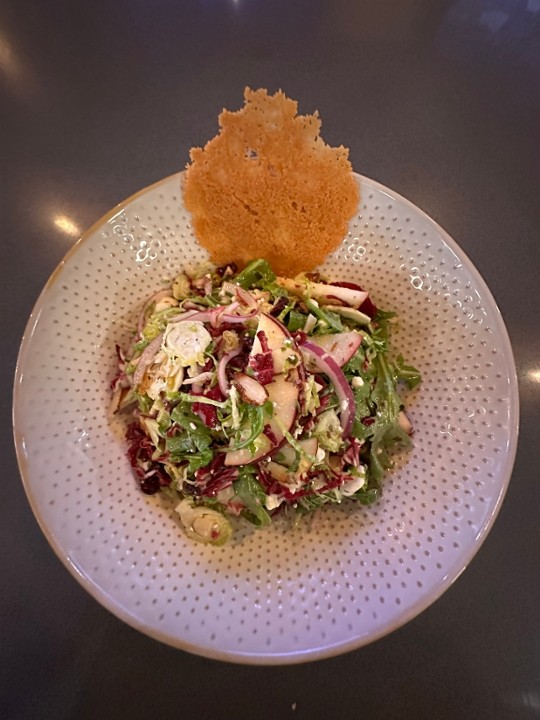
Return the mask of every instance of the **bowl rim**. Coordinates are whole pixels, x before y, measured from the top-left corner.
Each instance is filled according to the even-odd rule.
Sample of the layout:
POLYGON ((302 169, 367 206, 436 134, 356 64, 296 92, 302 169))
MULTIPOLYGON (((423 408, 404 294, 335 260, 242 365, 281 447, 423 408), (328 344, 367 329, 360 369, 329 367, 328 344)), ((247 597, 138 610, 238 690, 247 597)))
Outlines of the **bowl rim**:
POLYGON ((352 173, 359 184, 365 183, 381 192, 391 200, 397 200, 403 203, 432 227, 460 260, 492 306, 502 341, 501 350, 509 376, 509 434, 503 471, 499 474, 503 479, 492 511, 460 560, 451 565, 443 579, 415 602, 396 616, 395 620, 374 633, 357 635, 351 639, 316 649, 269 653, 219 651, 209 647, 197 645, 162 632, 142 621, 117 603, 99 586, 88 578, 74 560, 67 555, 53 530, 48 527, 40 513, 38 503, 31 488, 23 441, 19 428, 18 413, 20 387, 23 381, 23 367, 28 349, 44 306, 47 294, 60 278, 65 264, 100 227, 122 212, 133 202, 143 195, 174 180, 181 183, 184 170, 167 176, 137 191, 118 203, 90 226, 67 251, 46 282, 34 304, 21 339, 14 376, 12 411, 13 436, 17 460, 24 489, 32 511, 44 536, 61 562, 90 595, 115 616, 137 630, 170 646, 204 657, 236 664, 267 665, 286 665, 317 661, 353 651, 378 640, 407 624, 429 607, 459 578, 480 549, 496 521, 507 491, 515 463, 519 432, 519 393, 516 366, 510 339, 502 314, 490 289, 475 265, 454 239, 424 211, 402 195, 373 179, 357 173, 352 173))

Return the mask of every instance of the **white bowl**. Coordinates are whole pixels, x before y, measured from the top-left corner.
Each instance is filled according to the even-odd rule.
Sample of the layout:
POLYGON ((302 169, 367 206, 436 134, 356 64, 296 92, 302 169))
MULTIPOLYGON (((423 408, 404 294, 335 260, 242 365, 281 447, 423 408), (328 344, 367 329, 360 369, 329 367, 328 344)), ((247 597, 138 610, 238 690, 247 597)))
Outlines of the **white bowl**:
POLYGON ((115 369, 115 342, 123 342, 142 302, 185 265, 194 266, 207 257, 195 240, 181 198, 180 175, 174 175, 134 195, 104 217, 69 252, 48 282, 32 312, 21 347, 14 390, 14 433, 23 482, 34 513, 51 546, 73 575, 98 601, 130 625, 162 641, 205 656, 243 663, 291 663, 322 658, 356 648, 392 631, 424 610, 450 585, 476 553, 496 517, 511 474, 518 435, 518 396, 514 360, 505 326, 489 290, 468 258, 443 230, 411 203, 375 182, 358 175, 362 203, 344 241, 323 267, 334 279, 360 281, 380 307, 398 311, 399 322, 392 345, 423 372, 423 384, 407 398, 414 427, 414 449, 385 481, 383 498, 376 506, 325 508, 317 520, 293 531, 280 521, 265 531, 241 530, 233 543, 218 549, 187 540, 167 500, 142 495, 127 463, 120 421, 108 422, 109 384, 115 369))

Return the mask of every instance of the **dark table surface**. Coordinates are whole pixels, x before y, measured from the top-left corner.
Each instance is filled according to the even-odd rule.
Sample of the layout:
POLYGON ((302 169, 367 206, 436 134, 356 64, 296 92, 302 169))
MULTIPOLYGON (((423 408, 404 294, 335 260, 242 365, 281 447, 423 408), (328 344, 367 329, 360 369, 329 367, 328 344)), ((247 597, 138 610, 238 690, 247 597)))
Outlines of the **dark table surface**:
POLYGON ((540 269, 540 0, 328 0, 123 0, 80 3, 64 0, 5 0, 0 3, 0 157, 2 397, 3 491, 0 528, 1 568, 0 717, 5 718, 264 718, 496 718, 528 719, 540 716, 540 477, 537 450, 539 436, 540 352, 538 273, 540 269), (405 195, 445 227, 480 269, 501 308, 514 347, 521 394, 521 434, 516 463, 506 500, 493 530, 470 566, 444 596, 416 619, 384 639, 348 655, 301 666, 264 668, 235 666, 199 658, 158 643, 123 624, 85 593, 53 554, 34 519, 23 490, 11 440, 11 386, 19 343, 28 316, 44 282, 80 233, 123 197, 185 166, 190 148, 214 136, 218 111, 240 107, 244 85, 285 90, 307 113, 319 108, 327 142, 348 145, 354 168, 405 195))

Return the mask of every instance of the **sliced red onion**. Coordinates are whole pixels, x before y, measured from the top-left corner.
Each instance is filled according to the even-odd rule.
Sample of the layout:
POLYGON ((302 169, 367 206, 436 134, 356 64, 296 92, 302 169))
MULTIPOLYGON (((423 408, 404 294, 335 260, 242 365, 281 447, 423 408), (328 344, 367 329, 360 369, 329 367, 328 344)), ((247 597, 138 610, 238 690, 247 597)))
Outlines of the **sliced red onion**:
POLYGON ((255 298, 248 291, 244 289, 239 286, 236 286, 236 293, 237 297, 241 304, 251 310, 257 310, 258 307, 255 298))
POLYGON ((209 371, 208 372, 204 372, 192 378, 185 379, 182 384, 184 385, 199 384, 203 384, 209 381, 213 378, 213 373, 209 371))
POLYGON ((221 290, 237 298, 240 303, 245 307, 249 308, 250 310, 257 309, 257 303, 252 294, 240 286, 230 282, 226 281, 222 283, 221 290))
POLYGON ((355 403, 353 392, 344 374, 339 366, 333 358, 324 350, 307 339, 301 345, 301 351, 306 356, 308 369, 311 365, 316 367, 317 371, 321 372, 328 376, 334 387, 339 402, 340 420, 343 431, 343 437, 346 438, 350 433, 354 419, 355 403))
POLYGON ((202 291, 207 295, 211 294, 212 290, 212 285, 211 278, 204 274, 204 276, 191 280, 191 285, 198 290, 202 291))
POLYGON ((226 367, 230 360, 239 355, 241 351, 239 347, 223 355, 218 364, 217 377, 218 375, 218 382, 221 392, 226 396, 229 391, 229 384, 226 375, 226 367))
POLYGON ((248 320, 253 318, 258 314, 258 309, 256 308, 245 315, 237 315, 232 313, 239 307, 239 302, 234 302, 229 305, 216 307, 210 310, 200 311, 195 311, 191 310, 180 314, 170 319, 168 323, 174 323, 188 320, 189 321, 209 322, 213 327, 217 328, 220 324, 227 323, 243 323, 248 320))
POLYGON ((190 310, 203 311, 205 308, 195 302, 191 301, 192 300, 188 300, 183 303, 183 309, 187 311, 188 310, 190 310))
POLYGON ((163 333, 161 333, 145 348, 140 357, 133 377, 133 381, 135 386, 139 385, 143 378, 146 369, 152 362, 160 349, 163 338, 163 333))
POLYGON ((228 314, 232 314, 240 305, 240 303, 236 301, 234 301, 228 305, 221 306, 221 311, 223 312, 227 312, 228 314))
POLYGON ((165 297, 172 297, 170 289, 166 290, 162 290, 157 292, 149 299, 147 301, 143 307, 139 315, 137 326, 138 331, 138 335, 141 335, 143 329, 145 324, 147 310, 153 303, 157 303, 161 299, 165 297))
POLYGON ((226 313, 231 314, 239 305, 238 301, 224 306, 220 306, 210 311, 210 321, 212 326, 216 328, 221 324, 221 319, 222 315, 226 313))
POLYGON ((202 322, 210 321, 210 311, 202 311, 190 310, 179 314, 168 320, 169 323, 175 323, 184 321, 189 320, 198 320, 202 322))
POLYGON ((220 315, 220 322, 233 323, 243 323, 251 319, 255 318, 258 314, 258 309, 254 309, 249 313, 245 315, 235 315, 224 313, 220 315))

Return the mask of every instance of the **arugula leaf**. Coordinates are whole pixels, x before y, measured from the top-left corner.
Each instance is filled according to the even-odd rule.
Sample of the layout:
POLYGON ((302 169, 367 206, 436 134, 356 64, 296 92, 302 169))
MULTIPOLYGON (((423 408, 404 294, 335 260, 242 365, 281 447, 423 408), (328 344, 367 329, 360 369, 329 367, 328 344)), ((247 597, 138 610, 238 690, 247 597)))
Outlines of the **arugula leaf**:
POLYGON ((364 505, 370 505, 376 502, 380 498, 381 494, 379 487, 368 487, 367 489, 364 487, 349 497, 349 499, 357 501, 364 505))
POLYGON ((397 314, 395 311, 386 311, 378 308, 374 319, 376 323, 383 324, 387 324, 389 320, 395 318, 397 314))
POLYGON ((246 424, 250 429, 250 433, 247 438, 239 442, 232 448, 229 449, 233 451, 239 450, 250 446, 262 432, 264 425, 264 406, 259 406, 247 405, 246 412, 246 423, 243 424, 244 429, 246 424))
MULTIPOLYGON (((210 432, 208 427, 204 424, 199 416, 193 412, 190 405, 186 403, 178 403, 173 409, 170 414, 172 421, 182 428, 193 430, 193 425, 198 431, 206 433, 210 437, 210 432)), ((176 396, 174 400, 180 399, 181 393, 175 393, 176 396)))
POLYGON ((289 314, 287 322, 287 327, 290 332, 294 332, 300 330, 304 327, 306 321, 306 317, 300 312, 296 310, 292 309, 289 314))
POLYGON ((206 466, 211 463, 214 454, 210 448, 212 442, 212 438, 209 433, 204 431, 200 428, 192 429, 190 428, 180 434, 166 438, 166 448, 169 454, 169 460, 175 463, 188 462, 188 472, 192 473, 198 469, 206 466))
POLYGON ((344 330, 341 318, 338 314, 330 311, 324 310, 312 301, 304 297, 305 304, 313 315, 320 321, 324 322, 330 328, 337 332, 341 332, 344 330))
POLYGON ((167 430, 172 426, 172 421, 170 415, 166 410, 162 410, 158 415, 157 419, 158 423, 158 428, 161 435, 165 437, 167 430))
POLYGON ((391 464, 390 450, 397 446, 408 447, 412 444, 409 437, 399 424, 398 418, 402 405, 401 400, 396 389, 396 382, 384 355, 380 354, 373 360, 377 371, 377 380, 371 398, 377 407, 376 419, 373 425, 373 435, 371 443, 369 458, 369 467, 373 478, 378 484, 381 480, 385 471, 391 464))
POLYGON ((361 375, 364 370, 365 356, 364 350, 361 345, 353 356, 343 367, 343 372, 347 375, 361 375))
POLYGON ((209 448, 198 453, 191 454, 184 459, 188 459, 188 472, 192 473, 201 468, 208 466, 212 462, 213 458, 213 453, 209 448))
POLYGON ((138 404, 139 408, 143 414, 148 414, 153 404, 153 400, 147 395, 136 394, 138 404))
POLYGON ((244 270, 237 275, 234 282, 244 289, 248 289, 254 286, 263 286, 275 282, 276 276, 269 264, 263 259, 256 259, 247 265, 244 270))
POLYGON ((383 354, 387 352, 388 346, 388 337, 386 327, 379 327, 381 328, 374 329, 371 334, 367 332, 363 334, 362 342, 367 346, 365 354, 369 361, 378 354, 383 354))
POLYGON ((288 292, 282 287, 275 282, 268 282, 261 285, 262 289, 268 292, 272 295, 274 300, 280 297, 288 297, 288 292))
POLYGON ((199 430, 190 430, 189 431, 167 438, 166 443, 167 449, 172 456, 179 455, 186 453, 191 453, 204 450, 210 447, 212 440, 209 434, 204 433, 199 430))
POLYGON ((341 496, 336 494, 333 490, 322 493, 315 493, 311 495, 302 497, 297 500, 297 506, 299 511, 303 514, 308 514, 328 503, 337 503, 341 501, 341 496))
POLYGON ((369 383, 365 381, 363 386, 353 390, 355 401, 355 416, 351 431, 351 435, 356 438, 361 440, 369 438, 374 433, 373 425, 366 425, 361 421, 365 418, 370 416, 372 411, 373 405, 370 401, 371 388, 369 383))
POLYGON ((254 524, 261 527, 271 524, 271 518, 264 506, 265 505, 266 493, 255 477, 255 467, 248 465, 240 468, 239 477, 237 481, 233 484, 233 488, 236 494, 245 505, 247 512, 243 513, 244 517, 254 524))
POLYGON ((415 367, 405 364, 403 356, 399 355, 395 360, 393 364, 394 373, 397 381, 403 381, 409 389, 412 389, 420 383, 421 379, 420 372, 415 367))

